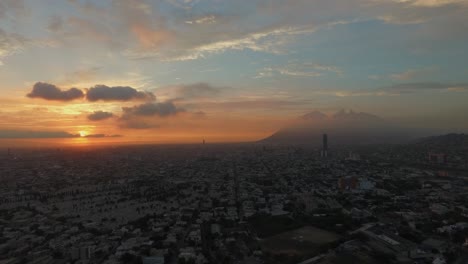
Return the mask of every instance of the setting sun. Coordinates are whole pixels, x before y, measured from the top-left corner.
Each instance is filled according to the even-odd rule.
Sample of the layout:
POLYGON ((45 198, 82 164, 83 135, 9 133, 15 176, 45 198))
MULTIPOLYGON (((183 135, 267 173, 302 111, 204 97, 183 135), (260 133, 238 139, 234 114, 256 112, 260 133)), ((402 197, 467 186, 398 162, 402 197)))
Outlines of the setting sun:
POLYGON ((81 137, 86 137, 87 136, 87 132, 85 131, 79 131, 80 138, 81 137))

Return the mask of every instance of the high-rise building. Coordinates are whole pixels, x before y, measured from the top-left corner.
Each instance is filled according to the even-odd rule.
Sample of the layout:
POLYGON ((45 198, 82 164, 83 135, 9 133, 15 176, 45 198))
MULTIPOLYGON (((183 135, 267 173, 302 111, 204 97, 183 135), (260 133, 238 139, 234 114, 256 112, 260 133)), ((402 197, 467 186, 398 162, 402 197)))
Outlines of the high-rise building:
POLYGON ((327 134, 323 134, 323 140, 322 144, 321 157, 327 157, 328 155, 328 138, 327 134))

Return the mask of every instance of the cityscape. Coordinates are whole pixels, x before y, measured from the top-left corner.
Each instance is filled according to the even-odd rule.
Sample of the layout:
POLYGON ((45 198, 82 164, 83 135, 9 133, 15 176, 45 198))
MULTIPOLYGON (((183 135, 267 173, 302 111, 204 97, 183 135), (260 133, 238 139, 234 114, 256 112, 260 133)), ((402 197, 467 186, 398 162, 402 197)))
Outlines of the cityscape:
POLYGON ((455 134, 426 139, 412 144, 397 146, 391 145, 351 147, 335 146, 331 136, 324 134, 322 147, 290 146, 258 143, 244 144, 213 144, 134 146, 88 149, 8 149, 1 157, 2 190, 0 198, 1 226, 0 263, 304 263, 468 263, 468 220, 466 172, 468 168, 467 136, 455 134))
POLYGON ((0 264, 468 264, 468 0, 0 0, 0 264))

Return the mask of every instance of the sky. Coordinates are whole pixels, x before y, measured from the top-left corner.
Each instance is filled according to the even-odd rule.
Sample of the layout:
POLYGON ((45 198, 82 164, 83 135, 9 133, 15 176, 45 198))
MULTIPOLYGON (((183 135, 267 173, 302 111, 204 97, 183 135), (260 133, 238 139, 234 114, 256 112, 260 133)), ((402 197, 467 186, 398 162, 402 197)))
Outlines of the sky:
POLYGON ((268 136, 308 112, 317 111, 329 114, 345 109, 374 114, 388 121, 408 126, 450 132, 468 132, 468 15, 468 0, 190 0, 0 0, 0 140, 13 144, 25 144, 42 140, 74 144, 96 144, 100 142, 152 142, 156 143, 215 142, 255 141, 268 136))

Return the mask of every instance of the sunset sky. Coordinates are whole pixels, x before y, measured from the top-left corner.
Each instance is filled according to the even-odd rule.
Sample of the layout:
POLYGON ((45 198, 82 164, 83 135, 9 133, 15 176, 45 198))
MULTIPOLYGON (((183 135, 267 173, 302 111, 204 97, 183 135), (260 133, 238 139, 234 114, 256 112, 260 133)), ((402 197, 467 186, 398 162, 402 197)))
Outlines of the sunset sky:
POLYGON ((329 114, 343 108, 370 113, 401 125, 457 132, 468 132, 468 0, 153 0, 0 0, 0 137, 3 142, 25 143, 45 138, 49 141, 92 144, 96 142, 201 142, 204 137, 209 142, 257 140, 267 136, 306 113, 316 110, 329 114))

